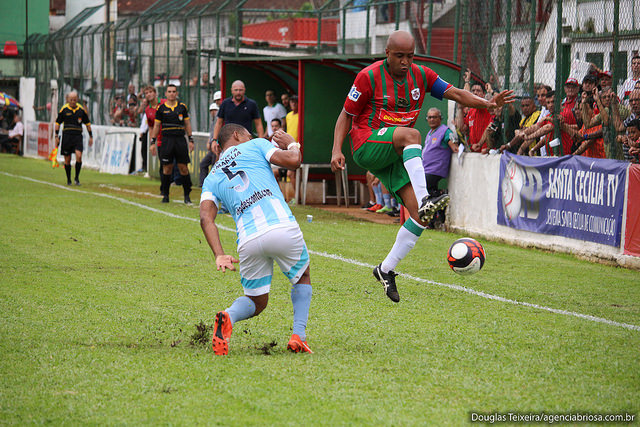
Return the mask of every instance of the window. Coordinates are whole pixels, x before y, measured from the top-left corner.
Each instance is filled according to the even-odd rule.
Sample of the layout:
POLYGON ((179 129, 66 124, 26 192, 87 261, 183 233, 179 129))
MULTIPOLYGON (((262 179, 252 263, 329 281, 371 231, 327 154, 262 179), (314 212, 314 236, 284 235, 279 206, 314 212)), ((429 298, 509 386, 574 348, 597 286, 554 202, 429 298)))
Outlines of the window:
POLYGON ((604 53, 593 52, 591 53, 586 53, 585 58, 587 62, 595 64, 598 68, 603 69, 604 53))
POLYGON ((616 77, 617 82, 613 82, 614 86, 621 84, 626 80, 628 76, 627 61, 627 51, 619 51, 616 56, 615 63, 613 57, 613 53, 610 53, 610 64, 613 64, 612 71, 615 69, 616 77))

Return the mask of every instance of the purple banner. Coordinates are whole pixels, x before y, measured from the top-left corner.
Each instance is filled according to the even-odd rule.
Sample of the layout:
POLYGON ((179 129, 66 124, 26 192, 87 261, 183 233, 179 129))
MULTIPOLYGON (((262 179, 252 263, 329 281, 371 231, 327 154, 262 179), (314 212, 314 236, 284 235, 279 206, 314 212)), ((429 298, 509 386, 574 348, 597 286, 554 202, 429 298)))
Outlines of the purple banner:
POLYGON ((566 156, 558 158, 542 158, 519 156, 506 153, 501 156, 498 195, 498 209, 497 224, 539 233, 557 235, 620 247, 626 173, 629 163, 614 160, 589 158, 580 156, 566 156))

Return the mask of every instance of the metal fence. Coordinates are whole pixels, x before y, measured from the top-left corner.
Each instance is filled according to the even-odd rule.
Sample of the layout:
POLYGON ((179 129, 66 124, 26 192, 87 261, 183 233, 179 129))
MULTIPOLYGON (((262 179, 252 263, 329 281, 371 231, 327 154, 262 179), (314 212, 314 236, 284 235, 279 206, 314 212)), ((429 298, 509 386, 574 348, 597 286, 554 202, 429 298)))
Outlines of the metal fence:
MULTIPOLYGON (((640 7, 635 0, 578 0, 559 2, 552 0, 387 0, 330 0, 321 5, 306 3, 298 10, 268 8, 268 2, 217 0, 160 0, 141 15, 93 26, 84 26, 78 17, 53 34, 31 36, 27 42, 29 54, 25 74, 37 78, 36 105, 45 105, 49 99, 53 79, 62 93, 75 89, 90 110, 94 124, 109 124, 115 96, 125 94, 130 83, 137 89, 146 84, 156 85, 161 95, 168 83, 178 84, 181 99, 191 107, 193 129, 207 130, 210 119, 206 108, 219 86, 221 57, 272 56, 383 54, 388 33, 396 29, 408 30, 416 37, 416 52, 451 60, 499 88, 512 88, 517 94, 534 93, 536 83, 542 83, 559 88, 570 73, 579 73, 591 62, 600 69, 612 71, 615 84, 620 84, 631 74, 630 61, 640 50, 640 7)), ((37 119, 46 120, 46 110, 40 108, 37 119)), ((83 17, 98 11, 86 10, 83 17)), ((58 107, 65 101, 61 95, 58 107)))

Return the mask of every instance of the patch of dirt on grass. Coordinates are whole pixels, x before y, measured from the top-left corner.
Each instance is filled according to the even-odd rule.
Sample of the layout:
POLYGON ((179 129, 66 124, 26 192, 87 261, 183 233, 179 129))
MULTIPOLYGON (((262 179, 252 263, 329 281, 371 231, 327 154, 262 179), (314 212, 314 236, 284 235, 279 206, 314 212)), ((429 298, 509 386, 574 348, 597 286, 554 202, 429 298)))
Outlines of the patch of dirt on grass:
POLYGON ((210 332, 213 328, 213 325, 207 325, 204 321, 200 321, 200 323, 195 325, 196 331, 195 333, 191 335, 190 340, 190 345, 195 346, 207 346, 211 338, 210 332))

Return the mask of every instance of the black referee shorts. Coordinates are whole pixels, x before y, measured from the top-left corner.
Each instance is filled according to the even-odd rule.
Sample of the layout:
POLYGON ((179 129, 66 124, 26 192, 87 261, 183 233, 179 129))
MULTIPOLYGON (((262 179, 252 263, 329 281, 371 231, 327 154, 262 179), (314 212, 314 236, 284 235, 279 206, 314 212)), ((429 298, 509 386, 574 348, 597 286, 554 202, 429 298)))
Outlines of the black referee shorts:
POLYGON ((162 135, 162 143, 159 150, 161 164, 173 164, 174 158, 178 164, 190 164, 190 159, 187 141, 184 135, 180 136, 172 135, 162 135))
POLYGON ((70 155, 78 151, 83 152, 83 134, 72 134, 63 132, 61 144, 61 154, 64 156, 70 155))

